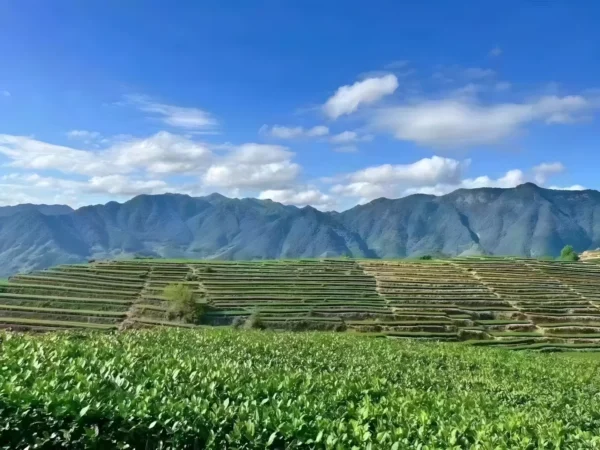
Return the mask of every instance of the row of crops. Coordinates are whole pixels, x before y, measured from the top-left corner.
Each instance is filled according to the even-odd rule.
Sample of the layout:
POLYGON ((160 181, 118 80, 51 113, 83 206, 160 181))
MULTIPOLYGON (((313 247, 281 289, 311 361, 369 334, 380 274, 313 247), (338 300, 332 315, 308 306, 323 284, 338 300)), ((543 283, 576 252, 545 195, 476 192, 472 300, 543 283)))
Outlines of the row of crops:
POLYGON ((345 330, 395 338, 411 338, 470 342, 474 345, 485 345, 556 350, 572 348, 595 349, 600 346, 600 264, 559 262, 509 258, 457 258, 452 260, 430 261, 395 261, 338 259, 234 262, 219 261, 173 262, 153 260, 112 261, 58 267, 36 273, 16 275, 7 283, 0 284, 0 327, 21 330, 48 330, 69 328, 114 329, 157 326, 191 326, 172 316, 164 292, 166 286, 181 282, 192 291, 197 302, 207 305, 200 321, 202 325, 228 326, 244 323, 259 315, 263 327, 293 330, 345 330))
POLYGON ((415 449, 600 449, 600 360, 585 360, 564 355, 535 354, 411 340, 373 339, 347 333, 284 333, 207 329, 202 330, 156 329, 116 333, 1 334, 0 374, 0 449, 54 448, 217 449, 415 449))

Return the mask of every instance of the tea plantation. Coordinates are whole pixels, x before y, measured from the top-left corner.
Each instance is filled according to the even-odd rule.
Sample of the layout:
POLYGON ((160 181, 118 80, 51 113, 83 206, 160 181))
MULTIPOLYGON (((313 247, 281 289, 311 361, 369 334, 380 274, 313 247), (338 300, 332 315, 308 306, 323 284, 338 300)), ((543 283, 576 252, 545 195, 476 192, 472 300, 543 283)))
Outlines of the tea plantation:
POLYGON ((1 334, 0 371, 0 449, 98 448, 161 449, 430 449, 600 449, 600 361, 546 354, 466 347, 456 344, 368 338, 350 333, 294 333, 210 328, 201 330, 175 329, 134 330, 126 333, 81 333, 1 334))
POLYGON ((180 327, 241 325, 252 317, 264 328, 290 330, 330 330, 363 333, 393 339, 409 338, 465 342, 472 345, 553 351, 564 350, 600 350, 600 265, 593 261, 569 262, 511 258, 456 258, 451 260, 411 261, 359 260, 339 259, 227 262, 221 261, 122 260, 62 266, 40 272, 18 275, 0 284, 0 327, 16 330, 97 329, 105 330, 161 326, 180 327), (171 318, 164 289, 174 283, 182 283, 192 289, 197 302, 205 307, 202 317, 196 325, 171 318))

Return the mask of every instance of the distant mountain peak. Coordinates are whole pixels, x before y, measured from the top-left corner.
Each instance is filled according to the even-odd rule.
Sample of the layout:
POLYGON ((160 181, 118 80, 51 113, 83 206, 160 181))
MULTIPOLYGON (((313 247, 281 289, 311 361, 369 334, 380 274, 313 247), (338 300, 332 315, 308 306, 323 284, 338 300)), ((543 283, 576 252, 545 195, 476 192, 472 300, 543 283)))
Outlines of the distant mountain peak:
POLYGON ((356 257, 396 258, 426 255, 490 254, 494 255, 555 256, 569 243, 578 251, 600 247, 600 193, 593 191, 580 192, 547 190, 528 182, 514 188, 495 188, 463 189, 444 196, 414 195, 397 199, 380 198, 339 213, 324 213, 311 206, 297 207, 260 199, 231 199, 216 193, 201 198, 178 194, 144 195, 123 203, 112 202, 73 210, 59 205, 22 205, 0 208, 0 278, 22 270, 42 269, 55 265, 103 258, 130 257, 136 254, 148 254, 172 258, 261 259, 320 257, 324 255, 350 255, 356 257))

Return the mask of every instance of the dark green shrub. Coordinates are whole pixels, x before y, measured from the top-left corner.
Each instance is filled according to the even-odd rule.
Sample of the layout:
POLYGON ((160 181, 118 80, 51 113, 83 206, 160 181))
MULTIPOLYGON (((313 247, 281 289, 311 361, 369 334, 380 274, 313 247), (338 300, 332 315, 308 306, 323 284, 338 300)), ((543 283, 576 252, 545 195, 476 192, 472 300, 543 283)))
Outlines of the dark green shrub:
POLYGON ((431 260, 433 259, 431 255, 425 255, 418 258, 421 260, 431 260))

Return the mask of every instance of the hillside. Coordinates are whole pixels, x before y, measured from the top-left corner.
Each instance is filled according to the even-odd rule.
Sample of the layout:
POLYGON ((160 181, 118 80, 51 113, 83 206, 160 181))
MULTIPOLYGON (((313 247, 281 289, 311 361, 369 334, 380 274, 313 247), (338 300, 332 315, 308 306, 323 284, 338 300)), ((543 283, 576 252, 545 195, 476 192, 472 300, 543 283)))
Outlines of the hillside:
POLYGON ((573 263, 524 259, 484 258, 459 258, 450 260, 411 262, 342 259, 270 261, 258 262, 131 260, 60 266, 36 273, 12 277, 9 282, 0 285, 0 323, 1 327, 24 330, 140 328, 159 325, 179 327, 192 325, 169 319, 169 305, 163 294, 164 288, 171 283, 185 283, 194 291, 198 301, 207 305, 200 324, 214 326, 244 323, 251 315, 258 316, 263 327, 276 329, 349 331, 391 338, 411 338, 469 342, 474 345, 491 345, 517 349, 600 349, 600 264, 583 262, 573 263))
POLYGON ((197 198, 173 194, 137 197, 122 204, 113 202, 71 210, 67 207, 24 205, 0 209, 0 278, 19 272, 42 269, 56 265, 139 254, 159 257, 232 260, 350 256, 358 258, 398 258, 427 254, 451 256, 477 254, 527 256, 556 256, 567 243, 581 251, 600 246, 600 191, 561 191, 542 189, 530 183, 511 189, 490 189, 459 190, 444 196, 415 195, 395 200, 379 199, 341 213, 325 213, 310 207, 300 208, 284 205, 267 200, 245 199, 230 199, 217 194, 197 198))

